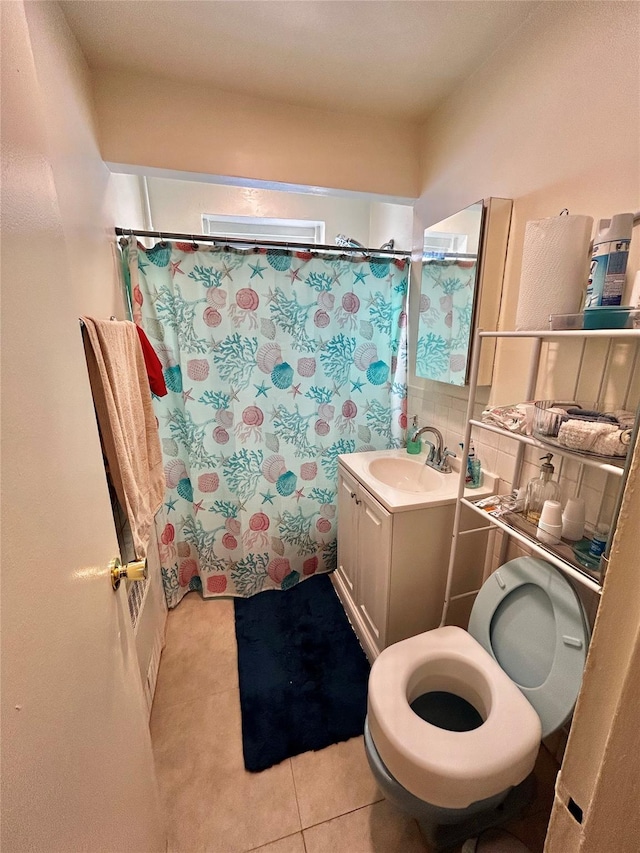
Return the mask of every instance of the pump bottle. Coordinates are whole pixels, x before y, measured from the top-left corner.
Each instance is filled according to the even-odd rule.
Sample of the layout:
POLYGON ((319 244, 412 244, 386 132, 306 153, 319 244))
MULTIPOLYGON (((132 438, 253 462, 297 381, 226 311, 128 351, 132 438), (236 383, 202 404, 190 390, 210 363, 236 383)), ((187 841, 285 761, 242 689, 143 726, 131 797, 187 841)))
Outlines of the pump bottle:
POLYGON ((544 502, 548 500, 560 501, 560 487, 552 478, 555 469, 551 462, 553 454, 549 453, 540 459, 545 460, 541 466, 539 476, 530 480, 526 487, 525 508, 524 513, 526 520, 536 525, 538 524, 544 502))

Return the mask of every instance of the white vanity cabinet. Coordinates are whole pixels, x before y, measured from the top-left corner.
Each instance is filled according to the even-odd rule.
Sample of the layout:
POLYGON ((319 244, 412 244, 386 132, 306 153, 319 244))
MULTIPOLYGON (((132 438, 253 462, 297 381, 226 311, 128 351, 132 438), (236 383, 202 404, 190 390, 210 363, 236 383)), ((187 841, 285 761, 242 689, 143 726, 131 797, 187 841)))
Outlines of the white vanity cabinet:
MULTIPOLYGON (((370 660, 374 659, 387 645, 439 626, 443 605, 449 553, 453 528, 456 478, 451 474, 451 496, 416 508, 404 505, 401 510, 387 509, 372 493, 376 484, 361 482, 349 468, 348 457, 341 457, 338 472, 338 566, 331 578, 350 620, 370 660)), ((486 536, 482 533, 470 544, 476 573, 483 571, 486 536)), ((376 454, 352 454, 351 466, 357 471, 362 467, 358 462, 376 454)))
POLYGON ((359 484, 357 480, 340 466, 338 476, 339 491, 338 504, 338 562, 337 575, 344 592, 341 596, 346 608, 344 593, 348 596, 348 613, 353 623, 356 622, 366 638, 365 645, 370 645, 379 652, 386 645, 389 577, 389 569, 392 547, 392 515, 359 484))

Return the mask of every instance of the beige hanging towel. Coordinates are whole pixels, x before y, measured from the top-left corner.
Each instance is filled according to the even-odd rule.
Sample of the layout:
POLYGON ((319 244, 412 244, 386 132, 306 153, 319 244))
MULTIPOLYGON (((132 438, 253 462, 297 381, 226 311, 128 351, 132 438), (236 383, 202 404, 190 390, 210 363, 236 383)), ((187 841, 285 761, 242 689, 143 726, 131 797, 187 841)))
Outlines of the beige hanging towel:
POLYGON ((143 354, 135 326, 132 322, 106 321, 83 317, 85 332, 85 348, 89 375, 104 452, 117 497, 126 513, 131 527, 136 555, 139 559, 145 557, 153 518, 163 499, 164 491, 164 478, 160 444, 143 354))

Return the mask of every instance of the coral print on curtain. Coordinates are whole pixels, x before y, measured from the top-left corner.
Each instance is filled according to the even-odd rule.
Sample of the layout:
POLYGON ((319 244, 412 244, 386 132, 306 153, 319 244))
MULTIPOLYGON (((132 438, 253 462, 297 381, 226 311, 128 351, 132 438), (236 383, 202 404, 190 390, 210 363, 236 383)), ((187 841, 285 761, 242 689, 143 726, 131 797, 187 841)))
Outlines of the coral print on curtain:
POLYGON ((266 589, 287 588, 315 573, 334 569, 336 558, 337 460, 338 454, 401 446, 406 425, 406 300, 408 264, 404 261, 258 249, 248 250, 161 243, 148 250, 131 241, 127 251, 134 320, 146 331, 163 364, 168 396, 154 401, 162 442, 167 491, 163 511, 158 517, 163 582, 169 606, 175 606, 187 591, 198 588, 205 597, 220 595, 249 596, 266 589))
POLYGON ((432 260, 423 261, 416 362, 416 372, 419 376, 451 384, 464 385, 474 300, 477 265, 476 260, 432 260))

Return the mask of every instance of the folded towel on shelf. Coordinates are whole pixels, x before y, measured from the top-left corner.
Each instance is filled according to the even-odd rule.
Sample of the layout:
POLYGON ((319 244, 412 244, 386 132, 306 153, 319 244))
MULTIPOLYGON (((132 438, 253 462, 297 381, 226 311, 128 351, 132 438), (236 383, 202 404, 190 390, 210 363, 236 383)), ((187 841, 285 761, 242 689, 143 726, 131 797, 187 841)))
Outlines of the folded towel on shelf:
POLYGON ((583 419, 587 418, 593 421, 605 422, 617 424, 618 422, 617 417, 611 413, 601 412, 597 410, 591 410, 576 406, 565 409, 567 414, 574 417, 579 417, 583 419))
POLYGON ((136 557, 145 557, 153 518, 163 499, 164 491, 164 479, 160 444, 143 354, 135 325, 130 322, 106 321, 83 317, 85 353, 103 449, 116 494, 131 526, 136 557))
POLYGON ((482 421, 487 424, 495 426, 508 431, 528 435, 532 435, 534 407, 532 403, 521 403, 511 405, 492 407, 485 409, 482 413, 482 421))
POLYGON ((616 418, 621 429, 633 429, 635 422, 636 416, 635 412, 620 409, 607 413, 616 418))
POLYGON ((561 424, 557 438, 559 444, 572 450, 585 451, 605 456, 625 456, 631 439, 631 429, 621 430, 617 424, 569 419, 561 424))

